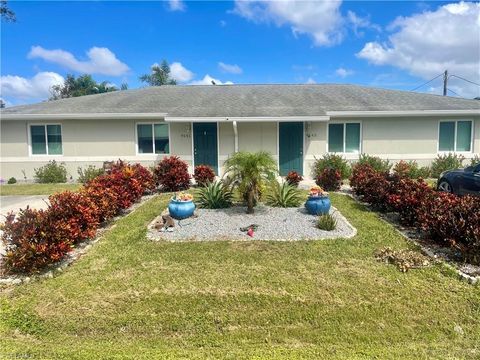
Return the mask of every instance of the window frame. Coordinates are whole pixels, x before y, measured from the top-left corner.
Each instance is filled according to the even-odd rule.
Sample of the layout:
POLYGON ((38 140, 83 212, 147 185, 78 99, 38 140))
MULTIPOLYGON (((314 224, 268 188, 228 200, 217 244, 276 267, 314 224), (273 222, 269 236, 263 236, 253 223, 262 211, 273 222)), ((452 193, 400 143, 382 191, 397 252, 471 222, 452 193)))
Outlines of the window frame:
POLYGON ((136 122, 135 125, 135 139, 136 155, 139 156, 170 156, 171 152, 171 128, 170 124, 164 121, 158 121, 156 122, 136 122), (151 153, 139 153, 138 125, 151 125, 152 129, 152 138, 153 152, 151 153), (163 124, 167 126, 168 128, 168 136, 169 152, 167 153, 155 153, 155 136, 154 125, 156 125, 157 124, 163 124))
POLYGON ((62 157, 64 154, 63 141, 64 143, 63 128, 62 123, 52 123, 28 123, 27 126, 28 136, 28 140, 29 156, 34 157, 46 157, 44 156, 53 157, 62 157), (61 154, 50 154, 49 155, 47 126, 52 125, 60 126, 61 146, 61 154), (31 127, 33 126, 43 126, 45 131, 45 135, 46 153, 44 154, 33 154, 33 143, 31 127))
POLYGON ((440 154, 456 153, 461 154, 473 154, 473 147, 474 131, 475 131, 474 127, 474 123, 472 119, 444 119, 438 121, 437 132, 437 153, 440 154), (452 122, 455 124, 454 129, 454 150, 447 151, 443 150, 440 150, 440 123, 452 122), (457 151, 457 134, 458 122, 470 122, 471 126, 470 146, 470 151, 457 151))
POLYGON ((362 121, 358 120, 349 120, 347 121, 328 121, 326 131, 326 153, 331 154, 341 154, 347 158, 354 157, 359 157, 363 150, 363 125, 362 121), (329 124, 343 124, 343 152, 331 152, 329 148, 329 124), (359 149, 358 153, 354 152, 345 152, 346 148, 346 124, 359 124, 360 129, 359 130, 359 149))

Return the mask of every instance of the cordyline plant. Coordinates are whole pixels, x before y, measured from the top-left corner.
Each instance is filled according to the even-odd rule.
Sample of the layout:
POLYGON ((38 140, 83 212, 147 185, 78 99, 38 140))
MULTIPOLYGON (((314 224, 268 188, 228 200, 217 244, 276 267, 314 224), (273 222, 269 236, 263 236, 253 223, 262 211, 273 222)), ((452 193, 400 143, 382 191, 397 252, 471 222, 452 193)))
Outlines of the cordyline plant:
POLYGON ((274 179, 277 172, 277 165, 271 154, 267 152, 261 151, 256 153, 244 152, 240 152, 236 153, 225 162, 225 174, 227 183, 237 186, 247 205, 247 213, 251 214, 254 213, 254 207, 259 199, 260 195, 260 188, 262 183, 274 179))

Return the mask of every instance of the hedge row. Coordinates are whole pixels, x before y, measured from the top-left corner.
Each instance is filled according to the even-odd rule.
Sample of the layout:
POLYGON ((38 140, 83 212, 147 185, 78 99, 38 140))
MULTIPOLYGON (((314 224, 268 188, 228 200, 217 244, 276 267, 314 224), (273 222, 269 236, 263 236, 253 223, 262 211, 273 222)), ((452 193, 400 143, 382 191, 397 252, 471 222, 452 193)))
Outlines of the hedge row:
POLYGON ((95 178, 78 191, 74 192, 67 191, 49 196, 49 207, 45 210, 36 210, 27 208, 19 212, 18 216, 9 214, 3 227, 2 240, 6 246, 7 250, 4 260, 5 270, 11 273, 15 272, 26 273, 36 272, 48 265, 60 260, 80 242, 94 237, 97 229, 102 223, 111 219, 121 211, 128 208, 142 196, 145 192, 154 190, 156 186, 153 176, 149 170, 139 164, 130 165, 122 161, 117 161, 108 172, 95 178))
POLYGON ((444 244, 448 244, 461 251, 465 258, 472 263, 480 264, 480 201, 478 197, 468 195, 460 197, 452 194, 439 192, 428 186, 422 179, 416 180, 397 174, 391 174, 374 170, 369 164, 354 166, 350 183, 354 193, 378 210, 383 211, 394 211, 399 213, 401 222, 408 226, 413 226, 426 233, 432 240, 444 244))

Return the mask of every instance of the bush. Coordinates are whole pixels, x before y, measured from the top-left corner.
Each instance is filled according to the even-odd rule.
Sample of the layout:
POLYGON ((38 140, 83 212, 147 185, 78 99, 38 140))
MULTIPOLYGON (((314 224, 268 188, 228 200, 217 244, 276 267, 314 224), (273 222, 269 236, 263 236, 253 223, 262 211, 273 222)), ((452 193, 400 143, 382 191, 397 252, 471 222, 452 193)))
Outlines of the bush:
POLYGON ((80 191, 91 200, 96 206, 98 211, 97 215, 99 223, 105 222, 110 220, 119 212, 120 208, 118 197, 114 190, 110 188, 103 188, 99 187, 87 186, 80 191))
POLYGON ((436 159, 432 162, 431 169, 432 176, 435 178, 439 178, 440 174, 445 171, 453 169, 462 168, 463 166, 463 161, 466 159, 462 155, 458 155, 453 153, 442 155, 438 155, 436 159))
POLYGON ((480 156, 479 154, 475 154, 471 159, 470 166, 473 166, 479 163, 480 163, 480 156))
POLYGON ((437 192, 431 198, 427 205, 423 207, 419 213, 419 222, 421 229, 425 231, 432 239, 442 243, 446 243, 461 251, 465 258, 473 263, 480 264, 480 203, 476 197, 467 195, 468 196, 459 197, 449 193, 437 192))
POLYGON ((295 171, 290 171, 287 175, 285 179, 287 183, 295 187, 298 187, 299 183, 303 180, 303 177, 295 171))
POLYGON ((427 206, 429 198, 436 192, 426 183, 422 179, 418 180, 414 180, 407 178, 400 178, 390 184, 390 190, 391 194, 387 197, 388 204, 391 209, 399 213, 401 223, 408 226, 412 226, 416 225, 419 211, 425 206, 427 206))
POLYGON ((272 181, 270 188, 266 195, 266 204, 275 207, 295 207, 299 206, 302 201, 301 191, 287 182, 281 184, 276 181, 272 181))
POLYGON ((351 167, 347 160, 340 155, 334 154, 325 154, 319 159, 315 159, 314 166, 314 177, 316 178, 322 174, 325 169, 330 168, 340 171, 341 179, 346 179, 350 177, 351 173, 351 167))
POLYGON ((35 175, 34 176, 36 182, 41 183, 65 183, 67 180, 67 171, 64 163, 57 163, 54 159, 47 164, 39 168, 34 170, 35 175))
POLYGON ((420 169, 416 161, 407 161, 402 160, 396 164, 393 168, 393 173, 401 177, 414 179, 423 178, 428 178, 430 174, 430 169, 427 167, 421 167, 420 169))
POLYGON ((77 171, 79 176, 78 178, 78 182, 85 184, 98 176, 102 175, 104 173, 104 169, 102 168, 97 168, 93 165, 88 165, 84 170, 82 167, 78 167, 77 171))
POLYGON ((12 178, 9 178, 7 183, 9 184, 13 184, 17 183, 17 181, 15 177, 10 177, 12 178))
POLYGON ((322 188, 327 191, 338 191, 340 188, 342 183, 341 178, 341 172, 333 168, 325 168, 322 172, 316 179, 316 184, 322 188))
POLYGON ((163 191, 176 191, 185 190, 190 187, 190 176, 188 173, 188 167, 187 163, 183 161, 177 156, 171 156, 169 157, 164 157, 155 168, 154 171, 155 180, 163 191))
POLYGON ((233 194, 232 190, 221 181, 217 181, 215 182, 208 182, 206 185, 199 189, 197 196, 197 203, 201 208, 216 209, 223 208, 227 208, 231 206, 233 202, 233 194))
POLYGON ((367 164, 371 166, 375 171, 384 172, 389 172, 392 166, 392 164, 390 164, 389 160, 383 160, 379 157, 371 156, 367 154, 361 154, 359 158, 358 165, 363 165, 367 164))
POLYGON ((332 231, 336 229, 337 224, 337 220, 334 218, 332 214, 323 214, 318 218, 317 223, 317 227, 322 230, 328 231, 332 231))
POLYGON ((130 176, 137 181, 138 181, 143 190, 142 194, 154 191, 156 189, 156 185, 154 177, 151 171, 142 165, 137 163, 138 164, 128 165, 129 173, 126 175, 131 174, 130 176))
POLYGON ((51 218, 47 211, 39 211, 28 208, 20 211, 17 216, 9 214, 2 228, 3 232, 2 236, 2 240, 6 247, 6 253, 3 259, 5 267, 8 271, 25 273, 36 272, 48 265, 57 262, 67 253, 72 250, 72 243, 63 238, 61 233, 56 231, 56 224, 51 222, 51 218))
POLYGON ((206 186, 208 182, 209 183, 212 183, 215 179, 215 175, 214 171, 210 166, 204 165, 199 165, 195 167, 194 172, 194 176, 193 176, 196 182, 199 186, 206 186))
POLYGON ((366 163, 367 164, 356 164, 353 168, 352 176, 350 180, 350 184, 355 194, 362 197, 362 200, 370 204, 375 208, 382 211, 386 211, 389 209, 389 205, 387 201, 390 194, 390 186, 389 175, 385 172, 379 172, 374 170, 370 164, 366 163))

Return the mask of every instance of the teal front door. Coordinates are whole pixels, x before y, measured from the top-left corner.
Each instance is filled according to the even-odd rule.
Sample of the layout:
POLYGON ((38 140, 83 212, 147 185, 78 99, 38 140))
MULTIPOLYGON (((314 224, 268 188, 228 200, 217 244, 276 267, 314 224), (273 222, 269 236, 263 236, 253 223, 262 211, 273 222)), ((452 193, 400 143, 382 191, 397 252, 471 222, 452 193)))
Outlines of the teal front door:
POLYGON ((194 161, 194 165, 210 165, 218 176, 218 156, 217 133, 217 123, 194 123, 193 128, 194 161))
POLYGON ((289 171, 295 171, 302 175, 303 175, 303 122, 279 122, 279 163, 280 175, 284 176, 288 174, 289 171))

